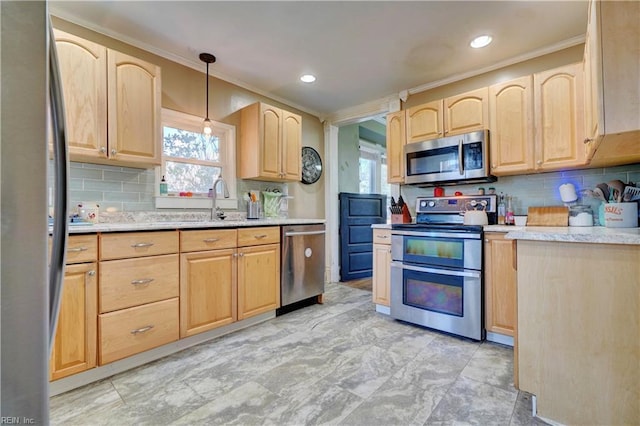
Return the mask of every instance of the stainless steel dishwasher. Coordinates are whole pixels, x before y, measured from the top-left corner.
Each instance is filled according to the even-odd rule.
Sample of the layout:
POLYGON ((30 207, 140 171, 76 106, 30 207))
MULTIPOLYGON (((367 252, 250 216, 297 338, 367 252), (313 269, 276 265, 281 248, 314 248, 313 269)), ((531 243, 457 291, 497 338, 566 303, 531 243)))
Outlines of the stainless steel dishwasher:
POLYGON ((284 306, 322 294, 324 290, 325 252, 325 224, 313 224, 311 225, 288 225, 281 228, 282 235, 281 270, 281 305, 284 306))

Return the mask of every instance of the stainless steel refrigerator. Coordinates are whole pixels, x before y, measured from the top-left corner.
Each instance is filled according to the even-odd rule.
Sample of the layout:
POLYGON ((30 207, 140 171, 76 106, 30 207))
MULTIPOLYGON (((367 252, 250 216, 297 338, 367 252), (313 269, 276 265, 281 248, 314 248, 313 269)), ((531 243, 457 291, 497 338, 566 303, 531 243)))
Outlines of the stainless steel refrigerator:
MULTIPOLYGON (((1 229, 0 252, 0 373, 1 386, 0 401, 0 414, 4 423, 25 424, 48 424, 48 367, 51 330, 56 326, 52 307, 59 298, 59 291, 51 292, 50 285, 56 286, 62 279, 64 260, 66 229, 66 206, 58 215, 63 226, 57 226, 53 233, 58 235, 58 248, 49 253, 47 170, 49 159, 48 136, 48 123, 49 105, 50 78, 49 21, 47 3, 40 1, 0 1, 0 215, 1 229)), ((56 193, 66 205, 66 197, 57 185, 66 188, 66 158, 63 158, 62 180, 57 180, 56 193)), ((58 116, 53 122, 65 119, 58 116)), ((56 140, 60 132, 55 131, 56 140)))

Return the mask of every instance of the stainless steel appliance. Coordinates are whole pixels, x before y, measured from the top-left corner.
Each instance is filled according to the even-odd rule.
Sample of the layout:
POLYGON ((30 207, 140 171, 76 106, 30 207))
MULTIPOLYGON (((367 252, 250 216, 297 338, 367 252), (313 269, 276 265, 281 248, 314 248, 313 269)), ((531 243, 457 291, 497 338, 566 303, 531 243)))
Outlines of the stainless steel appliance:
POLYGON ((477 340, 483 340, 485 336, 483 324, 483 252, 482 248, 483 234, 482 226, 462 224, 462 212, 471 207, 482 206, 486 209, 490 224, 496 223, 496 196, 426 197, 417 199, 415 224, 392 224, 391 257, 391 291, 390 314, 394 318, 477 340))
POLYGON ((464 182, 494 182, 497 178, 490 174, 489 149, 489 130, 485 130, 404 145, 405 165, 405 183, 410 184, 440 185, 464 182))
POLYGON ((311 224, 309 225, 291 225, 282 227, 281 278, 281 305, 285 306, 322 294, 324 290, 325 246, 325 224, 311 224))
POLYGON ((67 225, 67 168, 66 147, 64 139, 64 117, 53 38, 50 28, 47 2, 0 2, 0 47, 3 60, 0 66, 1 86, 1 161, 2 177, 0 193, 2 209, 0 319, 2 326, 0 349, 1 417, 4 423, 49 424, 49 376, 48 371, 49 349, 55 327, 65 261, 67 225), (53 133, 55 166, 55 187, 53 243, 49 260, 47 254, 49 236, 47 216, 47 169, 49 154, 47 127, 48 94, 50 98, 51 122, 53 133))

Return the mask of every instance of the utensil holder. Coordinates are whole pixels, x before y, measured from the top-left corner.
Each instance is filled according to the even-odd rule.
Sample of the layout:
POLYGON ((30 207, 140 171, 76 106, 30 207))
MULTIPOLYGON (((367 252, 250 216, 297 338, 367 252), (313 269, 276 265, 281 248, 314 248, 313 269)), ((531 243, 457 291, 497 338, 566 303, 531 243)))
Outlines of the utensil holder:
POLYGON ((638 227, 638 204, 635 202, 628 202, 626 203, 604 203, 604 223, 605 227, 614 228, 633 228, 638 227))
POLYGON ((411 223, 412 221, 412 217, 408 208, 406 204, 404 204, 402 209, 402 213, 400 214, 392 214, 391 217, 391 223, 411 223))
POLYGON ((247 204, 247 219, 259 219, 260 215, 260 204, 261 203, 257 202, 248 201, 247 204))

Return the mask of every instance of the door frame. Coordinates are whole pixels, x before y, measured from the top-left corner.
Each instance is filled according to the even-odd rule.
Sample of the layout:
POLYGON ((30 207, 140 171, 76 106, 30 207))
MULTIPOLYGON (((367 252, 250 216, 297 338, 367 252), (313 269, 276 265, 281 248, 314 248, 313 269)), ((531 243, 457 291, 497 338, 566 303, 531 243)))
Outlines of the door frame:
MULTIPOLYGON (((340 255, 339 250, 340 245, 339 226, 339 188, 338 167, 339 163, 338 148, 338 131, 339 127, 366 121, 372 117, 401 110, 401 100, 400 95, 394 95, 376 101, 361 105, 356 108, 340 111, 327 118, 324 122, 325 157, 327 165, 325 185, 325 197, 326 239, 326 281, 333 282, 339 282, 340 255)), ((400 184, 391 184, 391 196, 398 198, 400 191, 400 184)))

